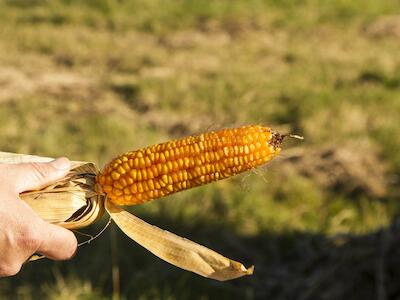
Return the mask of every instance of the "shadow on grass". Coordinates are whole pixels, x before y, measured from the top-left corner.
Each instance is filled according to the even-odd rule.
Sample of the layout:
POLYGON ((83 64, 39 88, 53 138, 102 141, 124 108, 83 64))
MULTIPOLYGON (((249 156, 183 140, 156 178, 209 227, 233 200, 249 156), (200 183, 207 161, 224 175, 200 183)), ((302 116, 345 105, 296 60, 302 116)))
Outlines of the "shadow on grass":
MULTIPOLYGON (((400 246, 400 223, 395 222, 387 229, 360 236, 339 236, 328 238, 319 234, 298 232, 281 234, 265 233, 251 237, 236 236, 226 229, 205 224, 189 227, 166 219, 143 216, 146 221, 203 244, 231 258, 256 266, 254 275, 227 282, 222 282, 206 279, 174 267, 160 260, 125 236, 122 232, 117 232, 118 258, 121 279, 120 286, 123 299, 270 299, 394 299, 400 296, 400 246)), ((110 228, 106 233, 89 245, 83 246, 73 260, 68 262, 53 262, 45 260, 27 264, 18 276, 11 278, 3 279, 0 285, 2 294, 10 298, 18 298, 15 291, 26 285, 31 286, 30 294, 33 299, 45 297, 44 283, 49 287, 55 286, 57 274, 61 274, 64 279, 70 276, 89 283, 109 298, 112 292, 110 228)), ((93 233, 99 228, 91 228, 93 233)))

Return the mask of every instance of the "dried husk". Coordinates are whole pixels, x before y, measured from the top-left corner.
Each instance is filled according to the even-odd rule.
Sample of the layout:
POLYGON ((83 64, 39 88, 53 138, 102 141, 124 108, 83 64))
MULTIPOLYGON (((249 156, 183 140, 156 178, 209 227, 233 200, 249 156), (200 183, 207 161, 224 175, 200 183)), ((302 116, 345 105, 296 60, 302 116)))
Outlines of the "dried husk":
MULTIPOLYGON (((76 161, 72 161, 70 171, 68 175, 62 179, 46 187, 39 191, 33 191, 22 193, 19 197, 25 202, 43 219, 48 222, 70 229, 77 229, 85 227, 97 221, 104 213, 104 197, 95 192, 95 177, 98 171, 93 163, 76 161)), ((53 160, 53 158, 42 157, 2 152, 0 152, 0 163, 7 163, 47 162, 53 160)))
MULTIPOLYGON (((132 239, 160 258, 178 267, 198 274, 205 277, 223 281, 236 278, 253 273, 253 267, 246 268, 241 264, 203 246, 147 223, 107 200, 105 196, 97 193, 95 189, 95 177, 99 171, 93 163, 87 162, 73 161, 68 176, 38 191, 31 191, 20 194, 20 198, 24 201, 43 219, 51 223, 59 225, 68 229, 79 229, 90 225, 97 221, 106 211, 122 231, 132 239)), ((0 163, 49 162, 52 158, 2 152, 0 152, 0 163)))
POLYGON ((252 274, 254 267, 246 268, 240 263, 225 257, 218 253, 203 246, 147 223, 107 200, 106 201, 106 210, 121 230, 133 240, 160 258, 174 265, 186 270, 191 271, 205 277, 211 278, 222 281, 228 280, 252 274))

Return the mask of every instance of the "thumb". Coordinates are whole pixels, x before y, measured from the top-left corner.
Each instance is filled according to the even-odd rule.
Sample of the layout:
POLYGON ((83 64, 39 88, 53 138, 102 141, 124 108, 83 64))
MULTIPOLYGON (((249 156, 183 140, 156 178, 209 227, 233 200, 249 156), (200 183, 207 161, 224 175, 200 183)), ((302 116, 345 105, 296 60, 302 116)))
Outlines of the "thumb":
POLYGON ((66 157, 61 157, 50 162, 44 163, 26 163, 15 165, 15 176, 16 188, 18 193, 30 190, 36 190, 44 187, 54 182, 59 179, 63 178, 68 172, 70 167, 70 162, 66 157))

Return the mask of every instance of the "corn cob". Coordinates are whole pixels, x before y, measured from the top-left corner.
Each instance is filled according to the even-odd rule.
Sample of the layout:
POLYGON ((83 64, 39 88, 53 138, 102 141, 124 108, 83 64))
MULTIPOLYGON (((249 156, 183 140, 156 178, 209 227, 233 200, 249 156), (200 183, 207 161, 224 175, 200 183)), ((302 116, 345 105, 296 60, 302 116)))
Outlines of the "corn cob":
POLYGON ((284 136, 265 126, 253 125, 236 128, 209 132, 198 135, 147 147, 142 149, 125 153, 110 162, 97 177, 97 187, 99 191, 105 193, 112 203, 122 205, 131 205, 138 204, 180 191, 232 176, 262 165, 269 161, 280 152, 280 146, 284 136))

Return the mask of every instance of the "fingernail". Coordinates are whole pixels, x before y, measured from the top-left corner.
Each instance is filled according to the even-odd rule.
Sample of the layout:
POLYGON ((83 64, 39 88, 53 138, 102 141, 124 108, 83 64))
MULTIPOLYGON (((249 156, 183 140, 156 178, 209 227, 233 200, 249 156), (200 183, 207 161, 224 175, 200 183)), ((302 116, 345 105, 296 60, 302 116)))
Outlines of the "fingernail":
POLYGON ((60 170, 64 171, 69 169, 70 167, 70 162, 67 158, 63 157, 61 157, 56 159, 51 162, 52 166, 58 170, 60 170))

